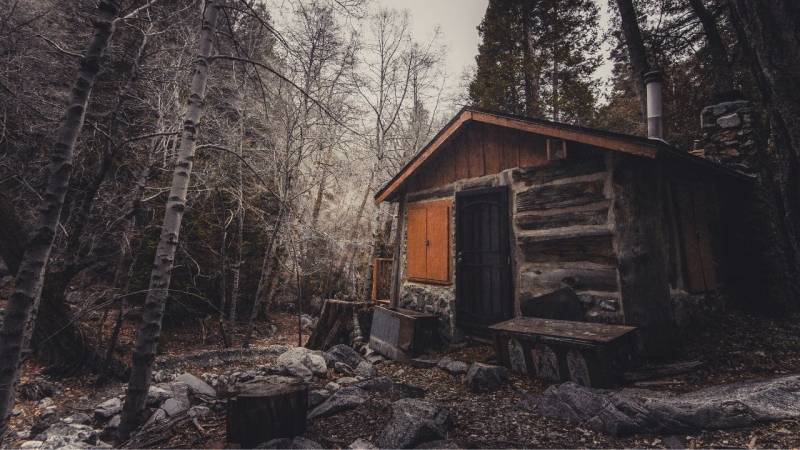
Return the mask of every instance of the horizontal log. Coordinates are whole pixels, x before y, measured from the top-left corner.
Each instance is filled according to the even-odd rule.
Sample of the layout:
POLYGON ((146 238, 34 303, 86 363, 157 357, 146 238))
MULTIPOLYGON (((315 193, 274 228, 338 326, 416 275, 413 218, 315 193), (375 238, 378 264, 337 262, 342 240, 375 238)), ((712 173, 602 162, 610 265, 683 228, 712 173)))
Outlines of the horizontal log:
POLYGON ((429 190, 409 193, 407 197, 407 202, 412 202, 431 199, 447 197, 452 197, 455 192, 455 184, 450 184, 435 189, 429 190))
POLYGON ((536 211, 582 205, 598 202, 605 200, 604 189, 604 180, 596 180, 535 187, 518 193, 516 197, 516 211, 520 213, 530 211, 536 211))
POLYGON ((545 268, 522 266, 520 277, 520 293, 528 292, 534 295, 539 295, 567 286, 577 291, 587 291, 614 292, 618 290, 616 269, 611 267, 603 269, 545 268))
POLYGON ((581 161, 578 161, 570 159, 554 161, 544 166, 525 168, 514 171, 514 182, 522 182, 529 186, 537 184, 541 184, 564 178, 568 178, 606 171, 605 160, 603 155, 592 155, 581 161))
POLYGON ((603 233, 569 234, 550 236, 521 236, 519 240, 522 253, 524 257, 524 261, 532 263, 580 261, 612 265, 616 263, 616 258, 612 243, 612 236, 610 232, 603 233))
POLYGON ((552 214, 532 213, 522 214, 516 215, 515 221, 518 227, 522 230, 536 230, 557 228, 575 225, 601 225, 606 223, 608 218, 608 202, 599 203, 600 208, 593 209, 552 214))

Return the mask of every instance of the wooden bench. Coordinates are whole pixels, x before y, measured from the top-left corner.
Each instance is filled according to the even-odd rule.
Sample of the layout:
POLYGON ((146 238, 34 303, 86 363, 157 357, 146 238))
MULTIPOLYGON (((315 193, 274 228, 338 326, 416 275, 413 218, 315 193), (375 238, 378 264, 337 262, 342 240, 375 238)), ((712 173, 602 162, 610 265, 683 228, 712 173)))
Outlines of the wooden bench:
POLYGON ((623 372, 634 364, 636 355, 635 327, 597 323, 556 320, 527 317, 518 317, 489 327, 494 337, 498 359, 512 371, 553 381, 573 381, 582 385, 596 387, 609 387, 617 385, 623 381, 623 372))

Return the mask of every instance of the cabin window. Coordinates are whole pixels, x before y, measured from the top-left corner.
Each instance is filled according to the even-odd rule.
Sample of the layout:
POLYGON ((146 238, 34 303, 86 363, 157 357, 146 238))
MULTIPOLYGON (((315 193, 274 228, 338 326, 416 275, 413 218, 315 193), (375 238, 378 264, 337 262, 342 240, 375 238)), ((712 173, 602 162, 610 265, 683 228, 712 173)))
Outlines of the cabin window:
POLYGON ((407 261, 406 274, 409 279, 415 281, 438 283, 448 283, 450 279, 450 231, 451 201, 445 200, 425 203, 409 204, 407 216, 407 261))
POLYGON ((700 183, 684 182, 674 184, 675 199, 678 219, 678 229, 680 237, 686 289, 691 293, 702 293, 714 289, 716 284, 709 221, 709 197, 704 185, 700 183))

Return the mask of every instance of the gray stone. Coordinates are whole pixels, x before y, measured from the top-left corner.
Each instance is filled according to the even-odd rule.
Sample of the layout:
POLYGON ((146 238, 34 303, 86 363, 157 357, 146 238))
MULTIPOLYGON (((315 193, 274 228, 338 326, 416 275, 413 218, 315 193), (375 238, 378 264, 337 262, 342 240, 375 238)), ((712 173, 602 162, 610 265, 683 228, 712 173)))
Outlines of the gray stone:
POLYGON ((504 367, 484 364, 475 362, 468 369, 465 380, 467 387, 473 392, 488 392, 496 390, 508 381, 508 370, 504 367))
POLYGON ((164 386, 154 385, 149 388, 147 396, 146 405, 152 407, 156 407, 160 405, 169 398, 173 397, 172 391, 168 386, 164 386))
POLYGON ((58 422, 50 427, 43 433, 36 437, 45 437, 37 440, 43 440, 42 448, 54 449, 69 448, 85 448, 93 446, 98 442, 98 437, 97 432, 87 425, 77 424, 67 424, 62 422, 58 422))
POLYGON ((192 395, 201 398, 215 398, 217 394, 213 388, 201 379, 189 373, 184 373, 175 378, 175 382, 185 383, 192 395))
MULTIPOLYGON (((182 382, 177 382, 177 381, 170 384, 170 388, 173 394, 173 395, 169 400, 174 400, 180 410, 186 410, 191 406, 191 402, 189 398, 189 393, 190 391, 188 385, 182 382)), ((176 406, 173 402, 172 407, 176 406)), ((167 401, 164 402, 165 405, 167 401)))
POLYGON ((328 369, 325 359, 320 352, 314 351, 301 347, 295 347, 280 355, 277 359, 276 364, 279 370, 283 373, 298 377, 308 381, 312 379, 314 375, 326 375, 328 369))
POLYGON ((335 393, 321 404, 312 410, 308 415, 308 419, 313 419, 317 417, 322 417, 329 416, 347 410, 352 409, 366 402, 368 398, 368 392, 358 387, 351 386, 342 388, 335 393))
POLYGON ((411 366, 419 368, 431 368, 436 367, 439 360, 433 358, 423 357, 411 359, 408 362, 411 366))
POLYGON ((684 394, 675 394, 637 389, 624 389, 620 391, 600 390, 584 387, 571 382, 549 387, 541 396, 534 396, 522 402, 522 406, 538 414, 570 421, 615 436, 645 433, 663 434, 690 433, 701 430, 744 428, 760 423, 800 418, 800 376, 795 375, 771 380, 739 383, 711 387, 684 394))
POLYGON ((145 423, 144 426, 146 426, 156 422, 159 422, 164 420, 168 417, 167 412, 160 408, 155 410, 145 423))
POLYGON ((331 381, 332 382, 328 382, 325 386, 325 389, 331 392, 334 392, 340 389, 341 387, 338 383, 331 381))
POLYGON ((122 408, 122 403, 119 398, 113 397, 99 404, 95 407, 94 414, 96 420, 100 421, 104 421, 109 419, 115 415, 121 412, 122 408))
POLYGON ((336 381, 339 385, 344 386, 354 384, 359 382, 359 380, 353 377, 341 377, 336 380, 336 381))
POLYGON ((90 415, 83 413, 79 412, 71 415, 61 420, 66 423, 88 424, 91 423, 92 419, 90 415))
POLYGON ((212 411, 207 406, 195 405, 188 409, 187 415, 191 418, 199 418, 207 416, 212 411))
POLYGON ((256 448, 261 449, 321 449, 323 448, 319 443, 303 437, 295 437, 293 438, 286 438, 274 439, 266 443, 258 445, 256 448))
POLYGON ((19 445, 21 449, 39 449, 43 448, 44 444, 44 442, 43 441, 35 440, 28 440, 19 445))
POLYGON ((108 437, 112 437, 118 428, 121 422, 121 416, 122 415, 118 414, 113 417, 109 421, 103 428, 103 436, 108 437))
POLYGON ((377 371, 374 366, 370 363, 366 361, 361 361, 355 369, 355 375, 365 378, 372 378, 377 375, 377 371))
POLYGON ((359 438, 350 444, 347 448, 355 450, 376 450, 379 448, 371 442, 362 438, 359 438))
POLYGON ((733 113, 719 117, 716 121, 717 125, 718 125, 722 128, 730 128, 739 127, 742 123, 741 119, 737 113, 733 113))
POLYGON ((331 396, 331 392, 327 390, 323 389, 318 389, 309 391, 308 396, 308 407, 312 409, 321 404, 331 396))
POLYGON ((446 371, 451 374, 456 375, 462 375, 466 373, 468 369, 468 365, 464 362, 455 360, 449 357, 444 357, 438 361, 437 366, 439 368, 446 371))
POLYGON ((348 345, 342 344, 337 344, 332 347, 325 353, 325 357, 329 364, 341 363, 346 365, 351 369, 355 369, 362 360, 363 362, 363 357, 358 352, 348 345))
POLYGON ((173 417, 189 409, 189 406, 179 401, 174 398, 169 398, 161 405, 161 409, 165 411, 168 416, 173 417))
POLYGON ((353 368, 352 368, 348 365, 337 361, 333 363, 334 369, 336 372, 341 374, 348 375, 353 375, 353 368))
POLYGON ((392 411, 391 416, 376 442, 379 448, 411 448, 421 443, 445 438, 448 431, 452 426, 452 417, 448 410, 432 403, 417 399, 402 399, 392 404, 392 411))
POLYGON ((355 386, 369 392, 388 392, 394 388, 394 382, 391 378, 384 376, 358 382, 355 386))

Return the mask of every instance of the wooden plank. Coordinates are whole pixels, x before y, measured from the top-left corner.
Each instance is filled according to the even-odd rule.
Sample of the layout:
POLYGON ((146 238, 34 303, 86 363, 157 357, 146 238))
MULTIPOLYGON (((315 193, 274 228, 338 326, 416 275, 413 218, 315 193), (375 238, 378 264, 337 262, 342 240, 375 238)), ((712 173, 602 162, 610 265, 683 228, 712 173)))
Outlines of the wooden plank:
POLYGON ((408 204, 407 220, 408 224, 407 231, 407 263, 406 276, 409 278, 424 278, 426 275, 426 210, 424 204, 408 204))
POLYGON ((454 195, 455 191, 455 185, 451 183, 445 186, 440 187, 430 190, 415 192, 407 194, 408 196, 408 201, 413 202, 430 199, 435 199, 443 197, 448 197, 454 195))
POLYGON ((623 325, 613 325, 597 323, 545 319, 530 317, 519 317, 491 326, 492 330, 534 335, 539 335, 598 343, 606 343, 611 342, 633 331, 637 328, 623 325))
POLYGON ((616 256, 613 248, 611 232, 601 234, 595 233, 585 234, 545 236, 520 236, 518 240, 520 241, 522 253, 526 262, 536 263, 551 262, 588 262, 612 265, 616 263, 616 256))
POLYGON ((481 133, 474 127, 470 127, 467 132, 467 145, 466 147, 468 151, 468 172, 470 178, 479 177, 485 175, 483 148, 483 139, 481 133))
POLYGON ((593 181, 579 182, 536 187, 517 193, 517 212, 535 211, 574 206, 585 205, 605 200, 604 187, 604 180, 595 180, 593 181))
POLYGON ((519 133, 518 142, 519 166, 523 168, 528 167, 536 167, 545 165, 548 163, 546 151, 546 138, 543 136, 525 133, 519 133))
POLYGON ((595 173, 604 172, 606 168, 603 154, 585 155, 581 160, 575 160, 555 161, 543 167, 527 168, 523 168, 515 172, 514 182, 523 182, 527 185, 541 184, 550 182, 559 179, 587 175, 595 173))
POLYGON ((701 252, 699 247, 698 232, 695 224, 693 199, 690 186, 684 182, 674 183, 674 191, 679 223, 680 239, 682 244, 684 260, 684 267, 686 278, 686 287, 689 292, 694 293, 704 292, 706 289, 704 278, 701 252))
POLYGON ((614 267, 593 269, 583 268, 551 268, 547 266, 534 266, 525 268, 520 275, 520 291, 539 295, 557 290, 566 285, 577 291, 618 292, 617 273, 614 267))
POLYGON ((484 126, 484 149, 485 171, 486 174, 495 174, 500 172, 503 167, 503 145, 504 147, 502 128, 491 126, 484 126))
POLYGON ((707 185, 703 183, 693 183, 693 195, 694 213, 698 238, 698 247, 700 255, 704 285, 707 291, 716 288, 716 279, 714 265, 714 257, 712 247, 712 238, 710 230, 709 216, 713 207, 709 198, 709 194, 707 185))
POLYGON ((433 281, 446 282, 450 281, 450 201, 429 203, 426 209, 427 213, 427 228, 426 279, 433 281))
POLYGON ((575 211, 553 214, 539 212, 523 214, 517 214, 515 220, 518 227, 523 230, 536 230, 557 228, 575 225, 599 225, 607 223, 608 213, 608 201, 597 205, 604 205, 601 207, 588 210, 575 211))
POLYGON ((501 170, 519 167, 520 166, 519 159, 519 132, 515 130, 503 129, 502 128, 503 151, 503 158, 501 170))
POLYGON ((462 133, 456 138, 454 143, 455 161, 455 177, 457 180, 464 179, 469 177, 469 167, 467 142, 465 133, 462 133))

